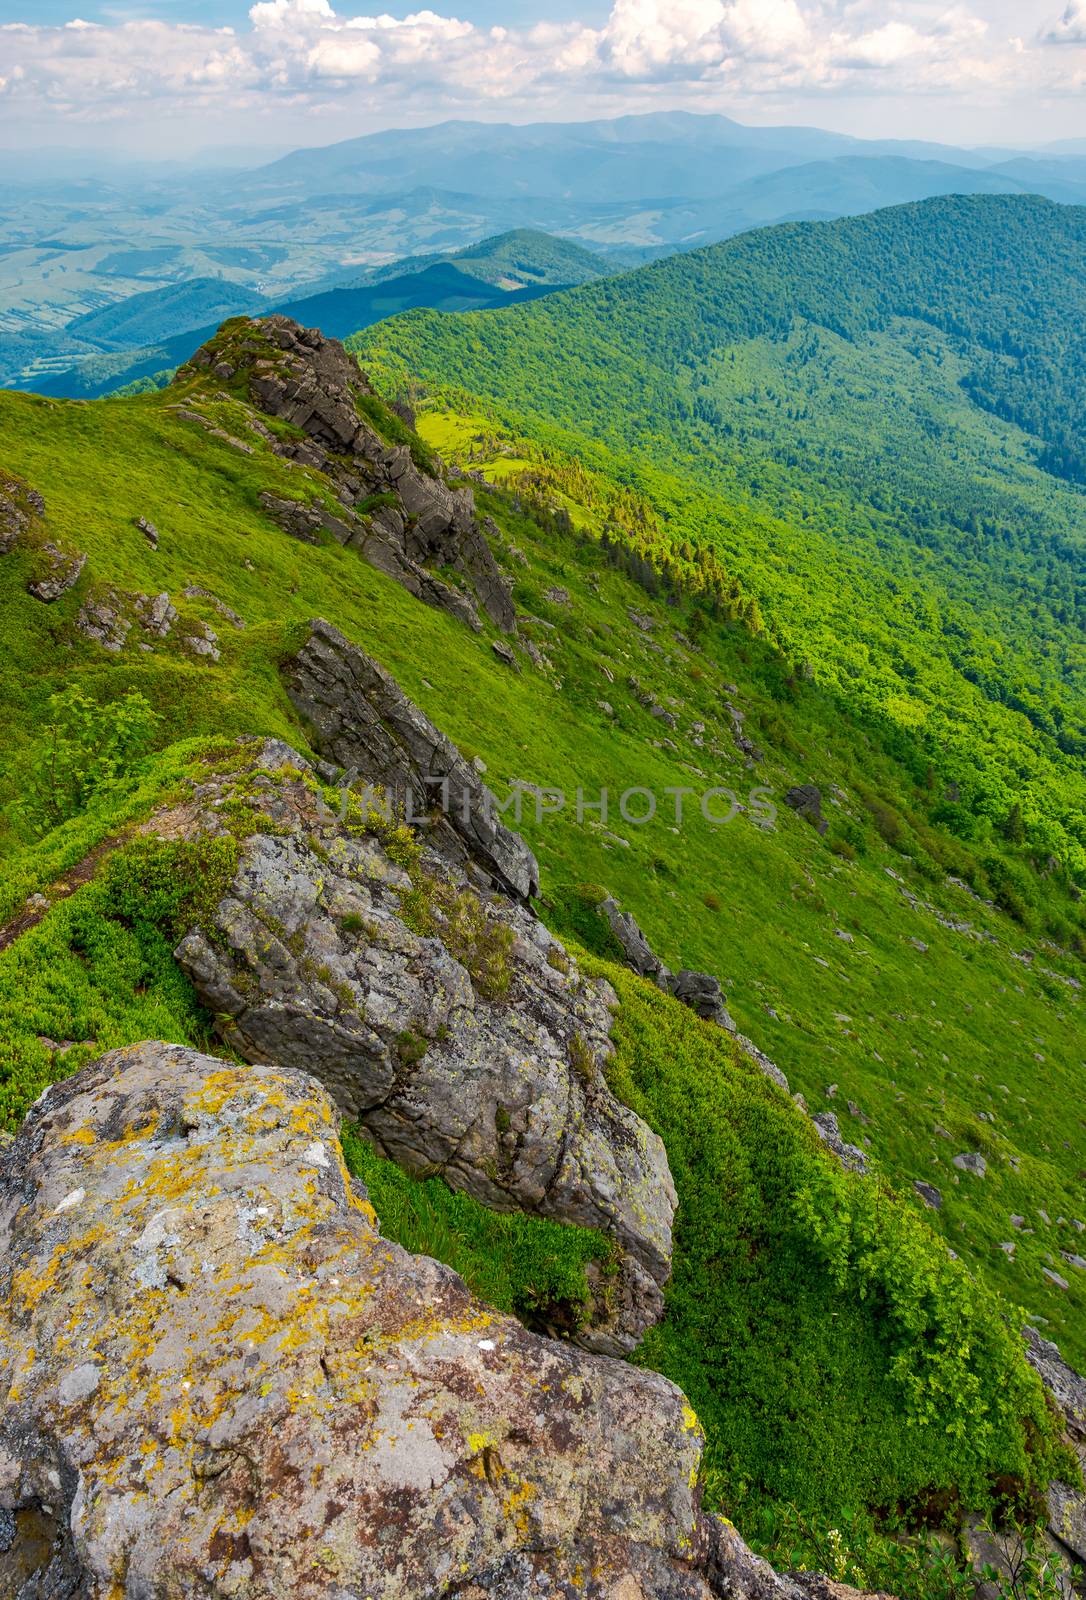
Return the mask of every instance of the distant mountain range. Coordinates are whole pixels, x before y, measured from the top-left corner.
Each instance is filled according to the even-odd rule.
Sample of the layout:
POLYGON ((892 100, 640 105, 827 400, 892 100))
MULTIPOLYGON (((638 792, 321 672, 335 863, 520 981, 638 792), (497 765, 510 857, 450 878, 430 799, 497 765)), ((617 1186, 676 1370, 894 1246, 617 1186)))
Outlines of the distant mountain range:
POLYGON ((287 301, 269 301, 246 288, 211 279, 155 290, 76 320, 69 331, 84 339, 101 340, 101 351, 53 372, 32 374, 29 386, 50 396, 90 398, 152 378, 177 366, 190 355, 193 344, 211 336, 221 321, 232 315, 282 312, 337 337, 345 337, 373 323, 410 309, 427 308, 445 312, 483 310, 514 304, 610 274, 606 260, 571 242, 523 230, 490 239, 456 254, 411 258, 390 269, 377 269, 334 287, 313 286, 316 292, 287 301))
POLYGON ((429 128, 390 131, 291 154, 251 171, 111 169, 106 177, 6 177, 0 184, 0 383, 71 393, 70 369, 94 374, 101 358, 157 348, 158 357, 111 364, 110 378, 140 367, 139 376, 175 363, 182 353, 164 348, 178 335, 198 336, 223 316, 349 290, 356 297, 320 301, 326 331, 347 332, 411 306, 480 310, 512 293, 557 287, 777 222, 830 219, 948 194, 1032 193, 1063 203, 1086 203, 1086 156, 1076 143, 1028 153, 1002 148, 966 149, 918 141, 867 141, 808 127, 747 127, 724 116, 661 113, 582 123, 515 125, 455 122, 429 128), (521 237, 535 235, 527 266, 488 254, 482 271, 469 265, 476 241, 521 237), (456 278, 445 272, 390 294, 381 308, 362 291, 447 264, 455 256, 456 278), (560 235, 547 266, 539 234, 560 235), (479 295, 478 281, 492 285, 495 296, 479 295))

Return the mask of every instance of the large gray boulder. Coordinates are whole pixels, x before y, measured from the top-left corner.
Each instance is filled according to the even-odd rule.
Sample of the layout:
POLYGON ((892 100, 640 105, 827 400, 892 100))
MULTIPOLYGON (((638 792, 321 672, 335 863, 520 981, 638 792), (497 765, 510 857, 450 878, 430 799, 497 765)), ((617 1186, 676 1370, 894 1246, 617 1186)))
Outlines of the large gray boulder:
POLYGON ((377 395, 342 344, 279 314, 259 320, 234 318, 178 372, 178 384, 206 371, 228 382, 246 381, 250 402, 265 414, 291 424, 303 437, 278 437, 264 430, 276 453, 301 466, 323 472, 331 480, 344 511, 335 514, 314 500, 307 483, 296 500, 265 496, 265 509, 293 536, 312 542, 327 534, 353 548, 420 599, 449 611, 473 627, 479 627, 476 602, 503 632, 516 631, 512 596, 476 517, 473 496, 468 488, 451 489, 436 472, 420 469, 409 446, 383 438, 375 420, 383 414, 377 395), (452 568, 466 586, 467 593, 435 577, 429 567, 452 568))
POLYGON ((241 846, 239 868, 227 894, 182 941, 176 955, 231 1049, 245 1059, 314 1072, 384 1153, 412 1172, 441 1172, 450 1184, 498 1210, 521 1210, 601 1230, 615 1241, 617 1278, 604 1277, 581 1341, 612 1354, 629 1350, 662 1312, 676 1199, 662 1142, 636 1115, 612 1096, 604 1078, 615 995, 607 984, 586 978, 528 909, 504 894, 483 895, 455 865, 376 816, 341 819, 325 805, 301 757, 283 747, 256 747, 252 769, 212 780, 156 824, 172 837, 215 833, 243 795, 260 820, 241 846))
POLYGON ((343 1168, 332 1102, 313 1079, 279 1066, 240 1066, 153 1042, 113 1052, 45 1095, 0 1160, 0 1593, 15 1600, 348 1600, 434 1600, 454 1593, 480 1600, 552 1600, 575 1593, 589 1600, 797 1600, 799 1591, 752 1557, 731 1529, 701 1514, 696 1489, 702 1434, 681 1393, 664 1378, 542 1339, 476 1301, 452 1271, 383 1240, 372 1208, 343 1168))
POLYGON ((459 842, 459 851, 483 867, 508 891, 525 900, 539 891, 537 862, 522 838, 502 824, 497 800, 457 749, 403 693, 395 681, 381 666, 324 620, 315 620, 301 649, 282 668, 290 700, 307 721, 313 743, 322 756, 370 784, 381 786, 396 803, 409 806, 419 819, 438 808, 434 835, 447 845, 459 842))

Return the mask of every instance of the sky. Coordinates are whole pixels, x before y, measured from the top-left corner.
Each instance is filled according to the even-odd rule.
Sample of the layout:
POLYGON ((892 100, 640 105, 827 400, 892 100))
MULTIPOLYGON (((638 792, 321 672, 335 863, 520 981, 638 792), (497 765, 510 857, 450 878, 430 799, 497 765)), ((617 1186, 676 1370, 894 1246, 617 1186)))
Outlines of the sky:
POLYGON ((730 0, 432 0, 433 9, 360 10, 363 0, 0 0, 0 147, 9 152, 54 146, 151 158, 187 156, 216 145, 274 151, 451 118, 526 122, 677 108, 728 114, 751 124, 806 123, 869 137, 925 138, 958 144, 1030 147, 1086 135, 1086 0, 730 0))

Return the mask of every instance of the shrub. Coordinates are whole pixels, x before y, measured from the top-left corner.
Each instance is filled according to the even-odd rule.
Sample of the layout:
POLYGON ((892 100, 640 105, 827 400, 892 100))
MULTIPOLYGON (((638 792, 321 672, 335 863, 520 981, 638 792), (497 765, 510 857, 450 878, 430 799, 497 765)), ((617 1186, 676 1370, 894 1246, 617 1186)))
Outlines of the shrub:
POLYGON ((41 833, 82 812, 96 796, 116 787, 133 775, 151 747, 161 719, 141 693, 131 689, 122 699, 105 703, 95 702, 74 686, 50 696, 44 743, 35 768, 30 813, 41 833))

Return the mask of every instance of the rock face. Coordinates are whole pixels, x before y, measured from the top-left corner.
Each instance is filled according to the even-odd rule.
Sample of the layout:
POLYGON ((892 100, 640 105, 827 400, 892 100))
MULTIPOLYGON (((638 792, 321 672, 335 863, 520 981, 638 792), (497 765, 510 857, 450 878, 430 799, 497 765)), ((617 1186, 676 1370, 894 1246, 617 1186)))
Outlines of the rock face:
POLYGON ((254 322, 241 317, 230 322, 179 371, 177 383, 208 369, 226 382, 244 378, 253 405, 301 431, 302 439, 270 437, 278 455, 328 475, 343 509, 332 512, 306 495, 296 500, 264 496, 265 509, 292 535, 312 543, 325 533, 354 549, 425 602, 439 606, 478 628, 477 604, 505 633, 515 631, 513 600, 475 515, 471 490, 451 490, 440 477, 419 469, 407 444, 387 442, 377 427, 385 409, 343 345, 280 315, 254 322), (429 566, 451 567, 466 584, 468 593, 435 577, 429 566))
MULTIPOLYGON (((1025 1331, 1026 1357, 1040 1377, 1050 1399, 1063 1418, 1066 1438, 1076 1453, 1086 1474, 1086 1380, 1064 1361, 1057 1346, 1040 1335, 1036 1329, 1028 1327, 1025 1331)), ((1077 1562, 1086 1564, 1086 1493, 1070 1485, 1056 1481, 1049 1486, 1047 1503, 1049 1531, 1072 1555, 1077 1562)))
POLYGON ((538 893, 538 865, 524 841, 501 823, 498 802, 452 743, 408 700, 388 673, 329 624, 319 620, 312 623, 306 644, 283 668, 289 698, 311 726, 316 746, 324 757, 368 783, 381 786, 400 804, 410 801, 414 816, 424 818, 436 805, 442 811, 433 831, 462 859, 466 856, 485 868, 501 886, 522 899, 538 893))
POLYGON ((425 1600, 451 1594, 507 1600, 579 1595, 591 1600, 710 1600, 711 1595, 791 1600, 800 1592, 753 1558, 730 1529, 700 1515, 695 1487, 702 1435, 680 1392, 663 1378, 542 1339, 475 1301, 452 1271, 383 1240, 371 1207, 343 1168, 331 1102, 312 1078, 276 1067, 231 1065, 174 1045, 144 1044, 110 1054, 42 1097, 0 1163, 0 1591, 19 1600, 167 1600, 200 1594, 206 1600, 425 1600))
POLYGON ((241 793, 258 809, 258 830, 242 842, 239 869, 225 898, 182 941, 176 954, 233 1050, 245 1059, 314 1072, 385 1153, 410 1171, 441 1171, 449 1183, 497 1210, 519 1210, 599 1229, 616 1242, 615 1278, 604 1272, 580 1342, 612 1354, 627 1351, 662 1313, 676 1199, 662 1142, 637 1116, 613 1097, 603 1077, 615 995, 606 983, 586 980, 529 910, 503 894, 481 895, 461 869, 375 816, 339 819, 325 806, 301 757, 281 746, 257 746, 250 771, 213 781, 152 826, 175 837, 218 831, 241 793))

